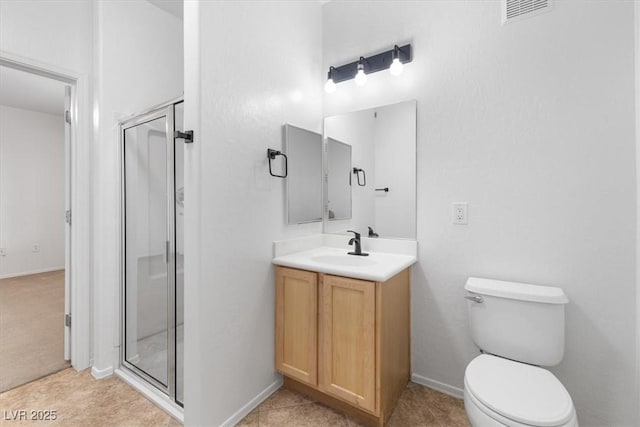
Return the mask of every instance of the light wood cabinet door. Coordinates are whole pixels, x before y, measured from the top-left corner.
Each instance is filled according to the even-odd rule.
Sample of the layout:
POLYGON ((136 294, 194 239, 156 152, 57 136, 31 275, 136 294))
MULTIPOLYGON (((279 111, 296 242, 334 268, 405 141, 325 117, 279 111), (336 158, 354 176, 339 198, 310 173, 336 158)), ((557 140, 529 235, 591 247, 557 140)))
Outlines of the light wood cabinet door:
POLYGON ((320 275, 320 371, 319 386, 321 390, 349 402, 362 409, 376 413, 375 311, 375 283, 366 281, 327 275, 320 275))
POLYGON ((317 386, 317 357, 318 277, 317 273, 281 267, 276 267, 276 369, 280 372, 309 385, 317 386))

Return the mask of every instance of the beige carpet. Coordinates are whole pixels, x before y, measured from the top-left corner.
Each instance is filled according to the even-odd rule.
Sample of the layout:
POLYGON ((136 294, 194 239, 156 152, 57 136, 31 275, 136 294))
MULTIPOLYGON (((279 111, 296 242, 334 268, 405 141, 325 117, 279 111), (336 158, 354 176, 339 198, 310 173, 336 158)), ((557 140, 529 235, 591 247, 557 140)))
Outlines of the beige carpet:
POLYGON ((0 392, 13 388, 63 369, 69 366, 64 357, 64 270, 0 280, 0 392))

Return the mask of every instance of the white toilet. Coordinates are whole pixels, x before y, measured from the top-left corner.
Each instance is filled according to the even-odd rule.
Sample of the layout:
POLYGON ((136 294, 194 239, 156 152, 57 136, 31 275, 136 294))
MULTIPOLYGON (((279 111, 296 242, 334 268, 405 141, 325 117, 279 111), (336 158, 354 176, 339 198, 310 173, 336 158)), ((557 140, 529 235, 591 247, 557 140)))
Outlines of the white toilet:
POLYGON ((571 397, 560 381, 549 371, 540 367, 557 365, 563 359, 565 324, 564 306, 569 300, 560 288, 476 278, 469 278, 465 286, 471 333, 474 341, 484 353, 472 360, 466 368, 464 382, 464 403, 469 420, 474 427, 500 427, 504 426, 523 427, 578 427, 578 421, 571 397))

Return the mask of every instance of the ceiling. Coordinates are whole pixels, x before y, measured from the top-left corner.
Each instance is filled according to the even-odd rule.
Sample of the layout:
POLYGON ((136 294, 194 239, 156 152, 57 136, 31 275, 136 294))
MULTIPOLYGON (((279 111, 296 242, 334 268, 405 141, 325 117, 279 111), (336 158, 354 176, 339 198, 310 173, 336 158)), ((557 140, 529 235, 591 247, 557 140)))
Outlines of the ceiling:
MULTIPOLYGON (((146 0, 150 3, 183 20, 183 8, 184 0, 146 0)), ((318 0, 320 4, 324 5, 331 0, 318 0)))
POLYGON ((64 90, 65 84, 62 82, 6 67, 0 65, 0 104, 12 107, 40 112, 50 114, 62 116, 64 111, 64 90))
POLYGON ((183 0, 147 0, 148 2, 169 13, 177 17, 182 20, 183 18, 183 0))

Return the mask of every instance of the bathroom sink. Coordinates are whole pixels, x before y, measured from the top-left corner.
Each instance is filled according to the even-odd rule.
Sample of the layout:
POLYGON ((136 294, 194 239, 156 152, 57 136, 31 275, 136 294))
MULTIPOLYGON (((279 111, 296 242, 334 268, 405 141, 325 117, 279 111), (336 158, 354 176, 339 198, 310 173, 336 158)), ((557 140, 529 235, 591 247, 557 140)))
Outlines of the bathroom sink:
POLYGON ((357 279, 379 282, 385 282, 400 272, 416 262, 416 255, 398 254, 368 250, 369 256, 362 256, 348 255, 347 253, 352 247, 318 246, 310 249, 290 252, 273 258, 272 263, 280 266, 357 279))
POLYGON ((310 258, 311 260, 319 263, 327 264, 335 266, 350 266, 355 267, 376 265, 375 261, 367 257, 358 256, 350 255, 321 255, 310 258))

